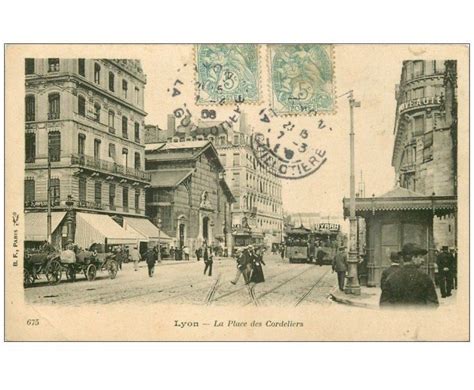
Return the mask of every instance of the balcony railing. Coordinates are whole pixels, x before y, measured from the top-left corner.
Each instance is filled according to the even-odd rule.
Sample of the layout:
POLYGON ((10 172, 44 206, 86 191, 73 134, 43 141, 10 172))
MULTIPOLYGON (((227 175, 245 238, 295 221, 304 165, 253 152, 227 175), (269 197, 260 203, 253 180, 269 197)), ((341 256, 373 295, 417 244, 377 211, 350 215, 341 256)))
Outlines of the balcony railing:
POLYGON ((49 112, 48 115, 48 120, 55 120, 60 119, 60 113, 58 112, 49 112))
POLYGON ((104 204, 103 206, 100 202, 90 201, 80 200, 77 202, 77 206, 79 207, 92 209, 103 210, 105 209, 104 204))
POLYGON ((93 156, 83 155, 79 155, 75 154, 71 156, 71 164, 102 171, 121 175, 139 179, 147 181, 151 181, 151 174, 135 168, 127 167, 122 165, 107 161, 95 158, 93 156))

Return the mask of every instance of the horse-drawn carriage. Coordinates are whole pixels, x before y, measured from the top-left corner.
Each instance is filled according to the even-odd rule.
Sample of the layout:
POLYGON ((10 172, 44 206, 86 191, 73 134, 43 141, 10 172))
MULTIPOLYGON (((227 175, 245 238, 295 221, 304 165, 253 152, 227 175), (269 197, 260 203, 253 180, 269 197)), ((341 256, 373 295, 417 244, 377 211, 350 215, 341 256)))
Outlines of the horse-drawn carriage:
POLYGON ((42 248, 31 250, 26 250, 24 257, 24 286, 27 287, 33 284, 37 280, 41 279, 42 274, 45 276, 49 284, 56 284, 60 282, 61 278, 62 269, 60 261, 60 255, 56 248, 46 243, 42 248))
POLYGON ((105 252, 104 248, 99 244, 92 244, 90 248, 85 250, 76 246, 61 252, 60 257, 61 264, 66 274, 67 280, 75 281, 78 274, 83 273, 87 280, 92 281, 96 278, 97 271, 107 271, 109 275, 110 279, 114 279, 118 271, 118 265, 114 254, 105 252))
POLYGON ((115 258, 115 254, 107 253, 100 244, 92 244, 88 250, 81 249, 77 245, 60 252, 50 245, 45 245, 39 250, 25 252, 24 275, 24 286, 27 287, 33 284, 36 280, 40 279, 40 275, 45 274, 47 281, 51 284, 57 284, 61 281, 64 270, 67 280, 75 281, 78 274, 83 273, 87 280, 92 281, 96 278, 97 271, 107 271, 111 279, 115 278, 118 271, 118 264, 115 258))

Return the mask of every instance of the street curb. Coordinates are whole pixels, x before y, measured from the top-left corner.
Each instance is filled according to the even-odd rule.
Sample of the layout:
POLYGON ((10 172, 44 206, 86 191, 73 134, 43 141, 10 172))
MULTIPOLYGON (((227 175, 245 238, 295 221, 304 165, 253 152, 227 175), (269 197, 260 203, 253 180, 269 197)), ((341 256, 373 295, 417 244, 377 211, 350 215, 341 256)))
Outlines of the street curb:
POLYGON ((350 299, 338 297, 333 293, 329 293, 329 298, 333 301, 340 304, 343 304, 351 306, 364 308, 369 309, 379 309, 379 306, 377 305, 362 302, 358 302, 350 299))

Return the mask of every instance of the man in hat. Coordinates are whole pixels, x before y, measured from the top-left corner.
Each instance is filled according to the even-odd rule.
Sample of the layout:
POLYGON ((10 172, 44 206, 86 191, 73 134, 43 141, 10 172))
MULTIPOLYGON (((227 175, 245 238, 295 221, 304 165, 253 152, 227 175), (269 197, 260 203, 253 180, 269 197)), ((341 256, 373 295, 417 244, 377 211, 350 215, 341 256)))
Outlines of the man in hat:
POLYGON ((390 275, 394 272, 398 271, 400 268, 400 256, 399 252, 391 252, 390 255, 391 265, 382 272, 380 284, 381 289, 383 290, 385 282, 390 275))
POLYGON ((248 246, 244 248, 240 251, 241 252, 236 254, 237 269, 235 278, 230 282, 234 285, 237 283, 241 275, 243 276, 245 284, 248 284, 250 279, 252 259, 250 252, 250 246, 248 246))
POLYGON ((380 306, 384 307, 410 305, 415 305, 438 306, 439 304, 434 284, 430 277, 425 273, 418 269, 418 266, 413 262, 415 256, 424 255, 428 252, 415 244, 409 243, 404 245, 400 254, 403 260, 403 266, 397 271, 391 273, 384 282, 380 299, 380 306))
POLYGON ((438 273, 440 290, 442 299, 451 296, 451 293, 453 285, 454 261, 454 257, 449 251, 448 246, 442 246, 441 251, 437 257, 438 273))
POLYGON ((138 246, 136 245, 134 245, 132 249, 129 252, 130 259, 133 261, 134 265, 134 270, 137 271, 138 271, 138 264, 141 259, 141 256, 138 250, 138 246))
POLYGON ((337 273, 338 284, 340 291, 344 291, 345 276, 347 271, 347 256, 345 252, 345 247, 341 246, 338 253, 334 257, 332 263, 332 271, 337 273))

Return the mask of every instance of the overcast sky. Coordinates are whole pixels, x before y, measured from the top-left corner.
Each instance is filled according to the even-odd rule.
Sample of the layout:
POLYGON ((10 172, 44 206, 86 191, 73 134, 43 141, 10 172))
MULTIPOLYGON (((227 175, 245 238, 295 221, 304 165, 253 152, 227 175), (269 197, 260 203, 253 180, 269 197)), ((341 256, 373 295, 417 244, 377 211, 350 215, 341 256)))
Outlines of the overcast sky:
MULTIPOLYGON (((349 90, 353 90, 355 98, 361 102, 361 107, 355 109, 356 154, 356 192, 362 170, 366 189, 366 196, 380 195, 392 188, 395 182, 391 159, 393 147, 393 134, 396 105, 395 96, 395 85, 399 82, 403 60, 417 58, 436 58, 436 49, 430 46, 431 52, 422 48, 403 45, 336 45, 334 56, 336 95, 340 95, 349 90)), ((323 117, 331 131, 320 131, 311 138, 314 146, 327 150, 327 163, 318 171, 303 180, 283 180, 283 197, 284 209, 290 212, 306 212, 317 211, 326 214, 342 215, 342 198, 349 195, 349 110, 347 98, 343 97, 337 100, 337 113, 323 117)), ((140 57, 147 77, 145 108, 148 113, 146 122, 166 128, 166 115, 184 104, 197 117, 202 108, 194 105, 194 51, 191 45, 165 45, 155 46, 140 57), (183 93, 173 98, 169 90, 177 79, 184 83, 176 85, 183 93)), ((258 129, 262 128, 257 114, 262 107, 269 107, 270 89, 267 74, 267 47, 260 46, 262 105, 242 105, 242 109, 248 113, 249 123, 258 129)), ((290 119, 297 125, 317 131, 314 118, 296 117, 290 119)), ((216 108, 219 120, 224 120, 233 108, 229 106, 216 108)), ((284 118, 275 118, 271 126, 280 127, 284 118)))

